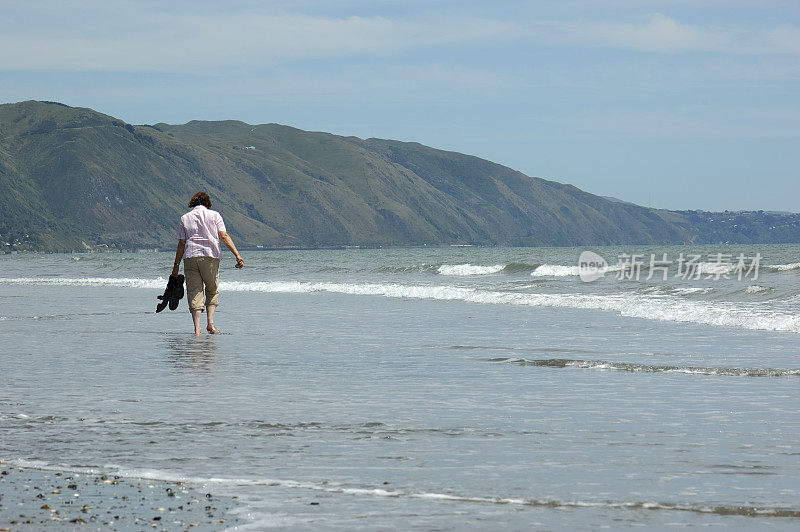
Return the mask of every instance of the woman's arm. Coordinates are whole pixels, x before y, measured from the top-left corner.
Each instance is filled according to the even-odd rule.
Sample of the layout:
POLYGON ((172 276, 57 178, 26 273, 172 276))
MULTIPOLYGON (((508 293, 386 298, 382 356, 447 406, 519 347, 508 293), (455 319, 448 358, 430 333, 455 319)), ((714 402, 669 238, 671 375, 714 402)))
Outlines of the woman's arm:
POLYGON ((179 240, 175 257, 174 264, 171 276, 177 276, 179 272, 179 268, 181 259, 182 259, 185 248, 185 240, 179 240))
POLYGON ((235 245, 228 233, 224 231, 219 231, 219 239, 232 251, 235 256, 237 261, 236 268, 242 268, 244 265, 244 261, 243 259, 237 250, 235 245))

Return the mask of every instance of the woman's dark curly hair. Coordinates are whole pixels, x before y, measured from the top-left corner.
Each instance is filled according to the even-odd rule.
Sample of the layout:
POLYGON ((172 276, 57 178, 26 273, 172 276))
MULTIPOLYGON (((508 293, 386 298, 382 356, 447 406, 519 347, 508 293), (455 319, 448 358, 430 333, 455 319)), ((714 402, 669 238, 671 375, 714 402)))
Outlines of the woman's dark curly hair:
POLYGON ((188 203, 188 207, 192 208, 198 205, 202 205, 210 209, 211 207, 211 203, 209 195, 205 192, 199 192, 194 194, 188 203))

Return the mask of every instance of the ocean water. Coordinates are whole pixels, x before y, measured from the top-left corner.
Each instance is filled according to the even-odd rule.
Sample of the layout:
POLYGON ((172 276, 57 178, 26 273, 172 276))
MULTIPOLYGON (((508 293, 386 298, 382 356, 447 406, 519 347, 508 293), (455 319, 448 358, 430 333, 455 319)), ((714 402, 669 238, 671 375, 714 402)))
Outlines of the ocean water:
POLYGON ((800 527, 800 246, 593 248, 610 264, 604 277, 590 283, 580 280, 577 248, 442 248, 249 252, 245 270, 235 270, 230 255, 224 260, 217 324, 224 334, 194 338, 185 299, 178 311, 153 313, 172 263, 172 254, 0 255, 0 461, 52 469, 107 472, 132 477, 184 481, 222 495, 237 495, 240 529, 345 530, 513 530, 696 526, 788 530, 800 527), (641 268, 618 267, 630 254, 643 257, 641 268), (650 256, 672 262, 666 269, 650 268, 650 256), (689 272, 681 257, 698 256, 689 272), (735 268, 739 257, 744 257, 747 271, 735 268))

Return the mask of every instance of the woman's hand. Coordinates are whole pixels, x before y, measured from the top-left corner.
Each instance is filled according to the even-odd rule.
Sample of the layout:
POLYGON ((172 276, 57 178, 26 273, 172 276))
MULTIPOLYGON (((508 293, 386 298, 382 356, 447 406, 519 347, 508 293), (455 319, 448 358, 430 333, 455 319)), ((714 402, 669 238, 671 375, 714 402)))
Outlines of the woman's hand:
POLYGON ((236 268, 240 269, 244 267, 244 260, 239 253, 236 247, 228 233, 223 231, 219 231, 218 234, 220 241, 228 247, 234 255, 237 261, 236 268))

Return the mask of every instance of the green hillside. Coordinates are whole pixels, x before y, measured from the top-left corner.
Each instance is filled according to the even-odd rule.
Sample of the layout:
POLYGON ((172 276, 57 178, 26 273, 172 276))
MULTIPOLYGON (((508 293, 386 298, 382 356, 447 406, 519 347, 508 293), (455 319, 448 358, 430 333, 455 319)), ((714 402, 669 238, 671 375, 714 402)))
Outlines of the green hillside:
POLYGON ((55 103, 31 101, 0 106, 0 187, 0 240, 32 249, 69 251, 98 246, 129 248, 174 246, 176 225, 190 195, 205 189, 241 247, 452 244, 513 245, 591 245, 633 243, 675 243, 699 237, 688 215, 611 201, 567 185, 531 177, 486 160, 411 143, 309 132, 277 124, 251 125, 234 121, 210 122, 193 121, 183 125, 134 126, 87 108, 74 108, 55 103))

